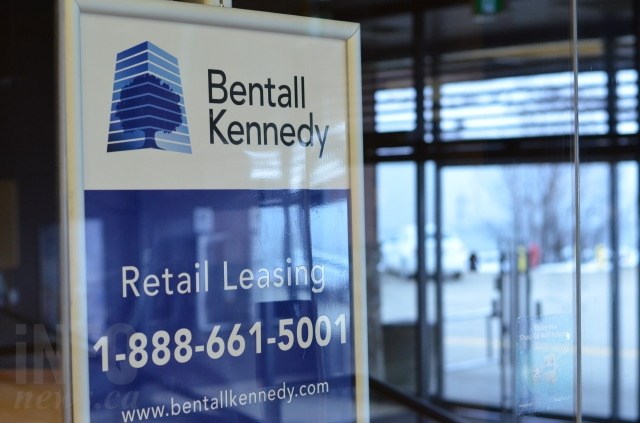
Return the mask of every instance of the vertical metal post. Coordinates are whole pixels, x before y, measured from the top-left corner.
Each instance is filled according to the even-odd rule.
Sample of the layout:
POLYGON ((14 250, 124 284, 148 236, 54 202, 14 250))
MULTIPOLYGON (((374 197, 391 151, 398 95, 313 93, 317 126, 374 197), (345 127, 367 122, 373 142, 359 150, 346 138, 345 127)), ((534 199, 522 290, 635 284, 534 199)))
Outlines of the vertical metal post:
MULTIPOLYGON (((68 182, 66 170, 67 166, 66 153, 66 129, 64 123, 66 106, 65 77, 66 58, 64 49, 66 32, 65 27, 69 24, 65 6, 63 1, 59 0, 55 4, 55 8, 58 39, 58 48, 56 65, 57 77, 56 95, 58 100, 57 115, 56 115, 58 143, 58 178, 59 200, 58 209, 60 230, 59 249, 60 253, 58 263, 60 267, 59 281, 60 285, 59 312, 60 323, 59 338, 59 348, 62 359, 61 366, 63 381, 62 393, 63 397, 63 422, 69 423, 73 420, 72 397, 73 399, 71 367, 71 303, 69 240, 69 229, 67 217, 69 213, 67 201, 68 195, 68 182)), ((11 11, 8 16, 12 16, 11 11)), ((12 2, 9 7, 13 6, 12 2)))
POLYGON ((517 407, 517 400, 516 396, 517 388, 516 372, 517 366, 517 323, 520 316, 520 307, 521 291, 520 287, 523 274, 520 271, 518 267, 519 262, 518 247, 515 247, 512 252, 513 256, 511 260, 511 273, 512 277, 508 287, 509 309, 509 336, 509 354, 510 376, 510 387, 511 391, 510 400, 510 408, 513 414, 516 415, 517 407))
MULTIPOLYGON (((610 293, 611 303, 611 345, 612 349, 611 366, 612 375, 610 397, 611 402, 610 411, 610 417, 612 421, 618 421, 620 406, 620 321, 619 317, 620 297, 619 289, 620 285, 618 255, 619 257, 618 232, 618 198, 617 194, 618 182, 616 165, 613 161, 609 166, 609 208, 611 263, 611 289, 610 293)), ((608 86, 607 95, 608 133, 611 140, 615 139, 617 124, 616 107, 617 91, 615 57, 615 39, 608 36, 605 42, 605 55, 608 86)))
POLYGON ((505 337, 507 330, 507 326, 506 322, 507 316, 507 298, 505 294, 510 276, 508 274, 507 265, 508 261, 506 253, 500 252, 500 268, 497 283, 497 287, 499 290, 499 354, 500 370, 500 405, 502 413, 506 413, 508 408, 507 387, 506 361, 507 345, 505 337))
MULTIPOLYGON (((442 257, 442 165, 436 162, 434 180, 435 235, 435 276, 434 280, 435 284, 436 308, 436 329, 438 336, 438 342, 435 357, 437 371, 437 394, 439 398, 444 398, 445 361, 444 340, 445 336, 444 323, 444 315, 442 257)), ((433 142, 437 143, 441 142, 440 114, 440 108, 439 57, 434 55, 432 67, 433 76, 432 93, 433 129, 433 142)))
MULTIPOLYGON (((634 68, 636 71, 640 70, 640 5, 638 1, 632 2, 633 12, 634 55, 634 68)), ((639 285, 637 291, 637 295, 635 303, 636 309, 636 317, 640 320, 640 266, 636 266, 636 284, 639 285)), ((636 74, 636 86, 637 90, 636 101, 636 121, 640 129, 640 75, 636 74)), ((636 211, 637 225, 640 226, 640 170, 638 173, 636 196, 636 211)), ((636 379, 636 385, 637 389, 636 396, 640 393, 640 354, 638 357, 636 379)), ((640 325, 639 324, 636 335, 636 350, 640 349, 640 325)), ((640 251, 640 228, 637 227, 636 242, 637 251, 640 251)), ((636 418, 640 418, 640 401, 636 401, 636 418)), ((636 158, 636 167, 640 169, 640 158, 636 158)))
MULTIPOLYGON (((427 286, 426 263, 426 239, 425 235, 426 219, 425 190, 426 184, 424 162, 417 160, 417 182, 416 186, 417 216, 417 272, 416 276, 417 282, 418 310, 416 361, 418 370, 417 383, 417 394, 426 399, 429 395, 430 363, 429 344, 429 330, 427 312, 427 286)), ((424 85, 425 73, 423 60, 424 48, 424 13, 422 9, 416 6, 412 11, 413 75, 413 80, 416 97, 416 125, 414 140, 419 150, 419 145, 423 143, 425 132, 424 107, 424 85)))
POLYGON ((574 143, 573 147, 574 181, 574 197, 573 201, 574 209, 574 239, 575 271, 573 291, 573 307, 575 315, 574 325, 575 329, 575 352, 574 356, 576 360, 574 371, 574 407, 576 423, 582 423, 582 346, 581 321, 582 317, 581 308, 582 304, 581 297, 581 268, 580 264, 581 250, 580 221, 581 217, 580 198, 580 156, 579 119, 579 93, 578 76, 579 72, 578 59, 578 23, 577 19, 578 13, 577 0, 571 0, 571 55, 573 78, 573 99, 572 103, 573 113, 574 143))
POLYGON ((436 368, 438 369, 437 378, 437 395, 440 399, 444 397, 444 380, 445 376, 444 343, 445 334, 444 325, 443 293, 442 262, 442 233, 441 229, 442 221, 442 193, 441 166, 437 163, 436 165, 434 187, 435 185, 435 226, 436 230, 435 237, 435 253, 436 257, 435 276, 434 281, 436 285, 435 296, 436 294, 436 325, 438 337, 438 341, 436 355, 436 368))
POLYGON ((498 305, 497 300, 494 299, 492 302, 492 306, 491 313, 486 317, 486 321, 485 323, 486 327, 487 347, 487 357, 488 361, 492 361, 494 356, 493 333, 494 319, 498 317, 498 305))
POLYGON ((618 421, 619 417, 620 403, 620 312, 620 285, 618 257, 619 257, 618 240, 618 202, 617 187, 618 183, 617 170, 615 163, 609 164, 610 176, 610 183, 609 187, 610 193, 610 222, 611 264, 611 345, 612 349, 611 366, 612 375, 611 386, 611 421, 618 421))

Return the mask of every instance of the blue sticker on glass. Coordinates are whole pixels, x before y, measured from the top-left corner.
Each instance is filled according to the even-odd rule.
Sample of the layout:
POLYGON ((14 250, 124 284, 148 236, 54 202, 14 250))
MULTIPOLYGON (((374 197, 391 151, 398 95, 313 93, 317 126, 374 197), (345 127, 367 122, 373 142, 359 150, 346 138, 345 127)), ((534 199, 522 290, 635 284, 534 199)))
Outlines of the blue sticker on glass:
POLYGON ((573 404, 574 392, 574 358, 573 315, 565 314, 533 317, 522 317, 518 319, 517 330, 516 383, 517 414, 525 414, 553 411, 558 412, 571 412, 573 404))

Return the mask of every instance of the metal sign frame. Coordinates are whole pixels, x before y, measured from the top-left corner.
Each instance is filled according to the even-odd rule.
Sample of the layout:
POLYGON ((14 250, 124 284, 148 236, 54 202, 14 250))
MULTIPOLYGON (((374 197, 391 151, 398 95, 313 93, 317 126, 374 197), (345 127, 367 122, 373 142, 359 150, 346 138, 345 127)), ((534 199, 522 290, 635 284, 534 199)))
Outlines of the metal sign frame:
POLYGON ((80 18, 89 14, 110 16, 119 18, 136 17, 152 20, 194 24, 214 27, 246 29, 294 36, 301 35, 343 41, 347 52, 347 88, 348 121, 345 129, 348 141, 349 163, 350 214, 349 219, 352 243, 349 247, 352 261, 352 309, 355 374, 356 421, 368 422, 368 385, 364 248, 364 216, 361 102, 360 35, 359 24, 289 16, 158 0, 59 0, 59 118, 61 190, 63 283, 62 296, 64 337, 63 347, 65 383, 65 421, 89 422, 89 406, 87 348, 87 300, 85 249, 83 139, 83 125, 80 18))

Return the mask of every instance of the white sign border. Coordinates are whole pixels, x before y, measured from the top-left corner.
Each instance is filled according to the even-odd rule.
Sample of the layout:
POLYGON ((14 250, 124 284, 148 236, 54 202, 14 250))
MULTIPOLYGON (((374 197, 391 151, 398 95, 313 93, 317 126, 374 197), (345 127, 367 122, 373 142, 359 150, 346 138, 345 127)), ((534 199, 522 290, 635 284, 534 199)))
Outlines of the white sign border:
POLYGON ((59 73, 59 105, 60 169, 61 215, 62 305, 63 369, 65 384, 64 421, 89 422, 88 366, 86 358, 88 353, 84 221, 82 158, 82 123, 80 49, 80 15, 95 14, 128 17, 137 17, 156 20, 255 30, 284 34, 300 35, 341 40, 345 42, 347 54, 349 159, 350 171, 351 214, 350 219, 352 242, 350 249, 352 260, 352 288, 357 422, 369 422, 365 260, 364 253, 364 215, 360 47, 360 28, 358 24, 309 18, 157 0, 58 0, 59 41, 58 63, 59 73))

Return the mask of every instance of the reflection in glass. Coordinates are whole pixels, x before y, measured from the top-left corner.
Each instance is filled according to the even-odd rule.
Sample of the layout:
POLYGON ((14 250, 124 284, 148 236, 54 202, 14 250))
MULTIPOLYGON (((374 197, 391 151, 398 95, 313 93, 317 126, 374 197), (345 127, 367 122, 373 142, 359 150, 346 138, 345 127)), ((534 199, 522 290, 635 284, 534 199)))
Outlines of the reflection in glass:
POLYGON ((618 205, 619 255, 620 293, 620 305, 618 315, 620 319, 620 349, 619 353, 620 365, 619 377, 620 381, 620 416, 625 419, 638 420, 638 291, 638 207, 637 203, 638 177, 638 166, 636 162, 621 162, 616 167, 618 186, 618 205))
POLYGON ((403 229, 414 224, 416 214, 416 189, 415 184, 416 166, 412 163, 383 163, 376 166, 377 198, 377 227, 379 251, 378 273, 380 284, 380 302, 384 344, 385 380, 405 389, 416 391, 415 325, 417 320, 417 288, 413 279, 407 279, 402 267, 393 267, 394 263, 402 266, 402 256, 407 260, 415 258, 415 252, 395 242, 403 229), (403 248, 404 255, 398 251, 393 251, 391 244, 403 248))
MULTIPOLYGON (((506 77, 473 81, 460 81, 444 83, 440 88, 440 136, 443 141, 478 140, 514 138, 541 136, 565 135, 573 133, 571 101, 573 93, 571 89, 572 72, 560 72, 534 75, 506 77)), ((411 88, 391 88, 375 91, 375 131, 380 132, 411 131, 415 129, 415 90, 411 88)), ((608 115, 606 111, 607 81, 606 73, 601 71, 581 72, 579 76, 580 92, 580 132, 584 135, 606 134, 608 128, 608 115)), ((627 134, 637 132, 635 117, 636 88, 635 84, 636 74, 632 69, 618 72, 618 132, 627 134)), ((424 90, 426 131, 425 140, 432 141, 433 99, 433 88, 428 86, 424 90)))
MULTIPOLYGON (((442 170, 443 192, 443 233, 455 234, 468 249, 467 267, 459 280, 443 279, 445 397, 450 400, 489 405, 521 412, 551 411, 568 414, 572 412, 574 390, 572 386, 573 362, 572 337, 569 333, 564 346, 529 342, 526 337, 544 326, 571 327, 573 274, 573 239, 571 215, 572 169, 567 165, 534 165, 465 167, 446 168, 442 170), (556 374, 564 384, 544 384, 542 379, 535 377, 550 356, 539 352, 564 347, 564 354, 554 356, 562 366, 556 374), (530 319, 530 316, 544 316, 544 320, 530 319)), ((443 238, 442 256, 450 255, 443 238)))
MULTIPOLYGON (((100 404, 124 387, 135 392, 136 407, 172 404, 176 401, 198 404, 229 388, 238 393, 257 392, 286 384, 315 383, 329 384, 331 390, 319 400, 302 400, 304 406, 288 409, 279 403, 252 403, 240 408, 206 409, 184 422, 215 418, 227 421, 268 421, 291 422, 305 420, 299 409, 318 416, 319 421, 354 420, 354 369, 351 327, 351 274, 348 206, 349 190, 134 190, 128 191, 86 191, 86 234, 90 356, 89 362, 92 404, 100 404), (290 332, 299 342, 280 347, 290 332), (142 344, 154 344, 153 354, 141 352, 142 344), (337 403, 347 404, 347 408, 330 406, 337 403), (216 347, 225 339, 226 347, 216 347)), ((119 410, 90 406, 93 419, 119 420, 119 410)))

